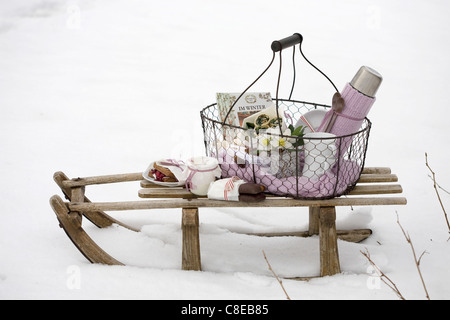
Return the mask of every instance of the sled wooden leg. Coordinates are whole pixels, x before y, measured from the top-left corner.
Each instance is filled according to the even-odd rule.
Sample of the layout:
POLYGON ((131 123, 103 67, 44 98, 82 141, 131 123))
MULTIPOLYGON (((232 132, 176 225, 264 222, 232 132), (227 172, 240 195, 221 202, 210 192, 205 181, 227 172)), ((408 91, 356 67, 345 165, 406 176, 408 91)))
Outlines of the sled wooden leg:
POLYGON ((190 270, 201 271, 200 239, 199 241, 199 221, 198 208, 182 208, 182 232, 183 236, 182 253, 182 270, 190 270))
MULTIPOLYGON (((79 187, 71 189, 71 197, 72 201, 77 202, 84 202, 84 197, 85 187, 79 187)), ((75 212, 71 215, 78 217, 80 228, 82 224, 82 216, 83 216, 82 212, 75 212)))
POLYGON ((337 242, 336 225, 336 212, 335 207, 320 207, 319 216, 319 226, 320 248, 320 276, 328 276, 341 273, 339 259, 337 242))
POLYGON ((309 226, 308 235, 310 236, 319 234, 319 219, 320 207, 311 207, 313 206, 309 207, 309 226))
MULTIPOLYGON (((60 225, 64 230, 73 243, 84 256, 92 263, 96 263, 110 265, 124 265, 109 255, 96 244, 83 229, 81 225, 81 214, 77 212, 70 212, 67 207, 59 196, 55 195, 50 200, 50 204, 56 215, 60 225)), ((76 192, 80 195, 79 191, 76 192)))
MULTIPOLYGON (((355 229, 351 230, 337 230, 336 233, 338 239, 345 241, 351 242, 358 243, 368 238, 372 233, 372 229, 355 229)), ((303 232, 304 233, 297 233, 297 236, 301 236, 306 237, 308 236, 319 235, 320 213, 320 207, 309 207, 309 229, 307 233, 303 232)))
MULTIPOLYGON (((98 211, 94 212, 84 212, 83 215, 90 221, 95 225, 100 228, 104 228, 116 224, 133 231, 140 232, 137 229, 127 225, 113 218, 102 211, 98 211)), ((69 179, 63 172, 59 171, 53 175, 54 180, 61 189, 65 196, 67 200, 76 202, 72 197, 72 192, 71 188, 66 188, 68 187, 63 186, 62 182, 69 179)), ((91 202, 87 197, 83 195, 84 199, 80 199, 76 201, 83 202, 91 202)))

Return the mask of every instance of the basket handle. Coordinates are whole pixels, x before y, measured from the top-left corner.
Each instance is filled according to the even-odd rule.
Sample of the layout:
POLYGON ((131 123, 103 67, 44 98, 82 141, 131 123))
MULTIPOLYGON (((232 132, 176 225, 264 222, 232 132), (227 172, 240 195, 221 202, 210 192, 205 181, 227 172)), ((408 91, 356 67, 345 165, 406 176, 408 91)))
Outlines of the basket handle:
MULTIPOLYGON (((299 44, 299 49, 302 56, 308 64, 309 64, 325 77, 332 85, 337 92, 339 92, 337 88, 330 78, 307 59, 303 53, 302 48, 303 37, 300 33, 295 33, 288 37, 278 40, 272 42, 271 47, 273 54, 272 60, 268 66, 255 81, 250 84, 239 96, 234 102, 228 111, 225 117, 222 122, 224 126, 231 112, 238 101, 267 71, 272 65, 275 59, 276 53, 280 51, 280 65, 276 93, 276 104, 277 118, 279 118, 278 107, 278 97, 282 63, 281 64, 282 56, 281 51, 285 49, 299 44)), ((295 47, 294 50, 293 63, 294 71, 294 78, 292 87, 291 91, 291 95, 294 88, 295 80, 295 63, 294 59, 295 55, 295 47)), ((283 134, 281 131, 281 124, 280 126, 280 135, 283 136, 283 134)))
MULTIPOLYGON (((231 112, 238 101, 265 73, 270 68, 274 61, 276 52, 282 51, 283 49, 294 46, 297 44, 301 44, 303 40, 303 36, 298 33, 294 33, 293 35, 280 40, 272 41, 271 47, 273 52, 273 56, 271 61, 269 65, 256 80, 247 87, 239 96, 231 106, 222 122, 224 126, 231 112)), ((278 112, 278 104, 277 107, 277 117, 279 117, 278 112)))
POLYGON ((296 45, 302 43, 303 39, 302 35, 298 33, 294 33, 293 35, 280 40, 274 41, 273 41, 271 45, 271 49, 275 52, 278 52, 289 47, 291 47, 296 45))

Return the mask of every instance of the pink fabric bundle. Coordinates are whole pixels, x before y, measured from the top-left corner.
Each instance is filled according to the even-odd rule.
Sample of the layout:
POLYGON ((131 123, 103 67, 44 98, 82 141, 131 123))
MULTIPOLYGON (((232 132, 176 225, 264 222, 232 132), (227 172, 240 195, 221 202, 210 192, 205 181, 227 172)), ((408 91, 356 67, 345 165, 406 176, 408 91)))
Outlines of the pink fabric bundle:
POLYGON ((253 182, 266 186, 268 192, 278 195, 284 195, 296 197, 312 198, 333 197, 337 195, 341 195, 349 186, 356 182, 360 174, 361 166, 354 161, 344 160, 341 159, 339 165, 339 176, 337 172, 337 166, 329 170, 318 179, 314 179, 305 177, 298 177, 292 176, 284 178, 278 178, 276 175, 268 173, 267 167, 257 164, 251 164, 247 162, 239 165, 235 163, 234 157, 228 154, 224 148, 219 153, 219 161, 222 172, 222 177, 227 177, 236 176, 248 182, 253 182))

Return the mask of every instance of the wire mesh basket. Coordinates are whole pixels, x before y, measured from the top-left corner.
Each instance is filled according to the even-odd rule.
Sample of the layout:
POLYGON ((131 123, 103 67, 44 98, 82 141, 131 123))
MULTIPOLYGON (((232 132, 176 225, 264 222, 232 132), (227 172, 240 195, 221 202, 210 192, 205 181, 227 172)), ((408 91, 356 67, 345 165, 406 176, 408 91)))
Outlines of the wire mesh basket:
MULTIPOLYGON (((278 98, 279 84, 276 93, 276 120, 272 122, 272 127, 267 121, 265 127, 255 128, 244 128, 227 122, 228 117, 235 104, 243 95, 272 65, 276 52, 280 52, 280 65, 281 67, 281 51, 287 47, 294 46, 294 58, 295 56, 295 44, 300 43, 300 51, 306 61, 312 65, 304 56, 301 50, 302 37, 297 33, 291 37, 272 43, 273 58, 269 66, 235 101, 225 117, 220 113, 217 103, 211 104, 200 111, 203 129, 206 155, 218 159, 222 172, 222 178, 237 176, 245 181, 263 184, 269 193, 301 199, 327 199, 343 195, 351 191, 359 179, 364 166, 371 124, 370 120, 365 118, 359 131, 343 136, 321 134, 318 138, 313 134, 293 134, 293 124, 297 124, 304 114, 313 110, 329 111, 331 107, 326 105, 287 99, 278 98)), ((291 95, 295 84, 295 63, 294 66, 294 78, 291 95)), ((281 73, 280 67, 278 85, 281 73)), ((326 77, 322 72, 313 66, 326 77)))

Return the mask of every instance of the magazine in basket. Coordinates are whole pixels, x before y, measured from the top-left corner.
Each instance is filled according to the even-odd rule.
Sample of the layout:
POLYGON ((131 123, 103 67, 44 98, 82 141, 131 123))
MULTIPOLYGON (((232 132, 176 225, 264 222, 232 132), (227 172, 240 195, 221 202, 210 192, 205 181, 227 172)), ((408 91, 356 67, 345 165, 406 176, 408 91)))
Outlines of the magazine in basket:
POLYGON ((221 121, 226 121, 226 124, 238 126, 242 127, 243 125, 244 119, 267 108, 273 104, 271 96, 269 92, 251 92, 249 93, 245 93, 237 102, 227 117, 229 111, 240 95, 240 93, 217 93, 216 95, 219 114, 221 121))

